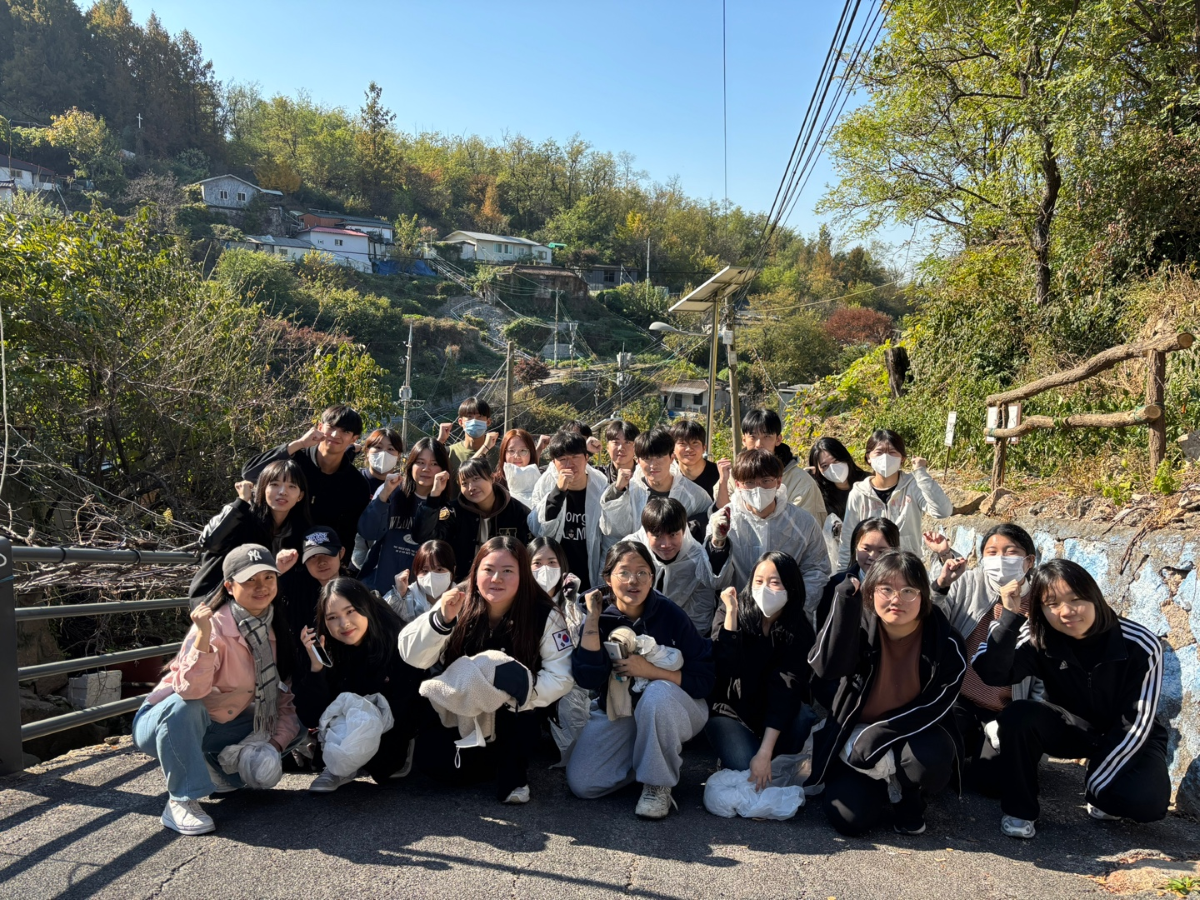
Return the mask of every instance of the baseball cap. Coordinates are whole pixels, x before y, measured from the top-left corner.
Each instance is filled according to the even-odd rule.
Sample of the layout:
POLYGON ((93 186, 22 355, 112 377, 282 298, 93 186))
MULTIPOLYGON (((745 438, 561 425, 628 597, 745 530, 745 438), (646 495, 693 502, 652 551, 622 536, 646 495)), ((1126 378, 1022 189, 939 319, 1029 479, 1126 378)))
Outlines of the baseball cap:
POLYGON ((305 535, 301 558, 301 562, 306 562, 313 557, 319 555, 337 556, 339 552, 343 549, 343 545, 336 531, 326 527, 318 527, 312 529, 305 535))
POLYGON ((224 560, 222 569, 224 580, 243 583, 260 572, 269 571, 280 574, 275 565, 274 555, 267 547, 257 544, 243 544, 230 551, 224 560))

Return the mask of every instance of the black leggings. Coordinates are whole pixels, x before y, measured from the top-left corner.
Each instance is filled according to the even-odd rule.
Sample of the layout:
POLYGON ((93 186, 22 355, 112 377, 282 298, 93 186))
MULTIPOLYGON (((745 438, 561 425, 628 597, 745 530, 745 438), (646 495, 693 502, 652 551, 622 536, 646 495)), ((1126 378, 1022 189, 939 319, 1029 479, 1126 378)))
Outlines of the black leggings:
MULTIPOLYGON (((923 808, 922 794, 930 795, 942 789, 949 782, 955 764, 956 750, 953 739, 940 725, 934 725, 913 735, 904 743, 891 748, 896 760, 897 778, 902 788, 902 799, 896 806, 897 817, 908 821, 921 815, 923 808)), ((888 813, 891 806, 886 782, 875 779, 852 768, 835 756, 829 767, 822 795, 822 805, 827 818, 836 830, 847 836, 860 836, 880 824, 888 813)))
POLYGON ((459 748, 453 743, 461 737, 457 728, 446 728, 430 704, 425 700, 415 753, 415 765, 432 778, 453 785, 473 784, 495 778, 497 799, 503 800, 515 789, 528 784, 528 760, 537 747, 541 732, 541 723, 536 710, 515 713, 505 707, 497 711, 495 717, 495 738, 484 747, 459 748))
POLYGON ((1000 751, 992 747, 983 730, 983 726, 998 717, 1001 713, 981 707, 960 695, 953 708, 953 712, 965 749, 965 769, 964 780, 965 786, 987 797, 1000 798, 1002 791, 1002 773, 1000 767, 1000 751))
POLYGON ((1032 821, 1037 819, 1040 811, 1038 800, 1038 766, 1044 753, 1059 758, 1089 758, 1086 800, 1106 813, 1140 822, 1158 821, 1166 815, 1171 789, 1166 758, 1166 729, 1156 721, 1142 747, 1094 794, 1091 777, 1104 760, 1097 755, 1101 735, 1088 722, 1053 704, 1023 700, 1013 702, 1000 715, 1001 766, 1004 789, 1000 804, 1004 814, 1032 821))

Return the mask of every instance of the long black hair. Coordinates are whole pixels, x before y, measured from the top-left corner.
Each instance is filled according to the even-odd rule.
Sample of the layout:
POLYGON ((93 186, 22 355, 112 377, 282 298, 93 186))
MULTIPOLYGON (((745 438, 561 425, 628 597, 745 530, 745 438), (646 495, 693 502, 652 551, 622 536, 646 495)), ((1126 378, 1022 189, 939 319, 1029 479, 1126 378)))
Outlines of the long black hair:
POLYGON ((551 596, 558 595, 560 600, 563 600, 560 592, 564 580, 570 572, 569 562, 565 551, 560 542, 553 538, 542 536, 537 536, 530 541, 527 547, 528 553, 531 561, 538 551, 544 548, 549 549, 555 556, 558 562, 561 574, 551 596))
POLYGON ((302 535, 312 526, 309 490, 306 477, 299 464, 290 458, 272 462, 263 469, 256 480, 251 505, 254 514, 266 533, 272 536, 273 542, 272 550, 278 551, 282 542, 289 538, 302 535), (266 489, 274 481, 281 481, 297 485, 301 492, 301 498, 289 511, 283 523, 277 527, 270 509, 266 501, 266 489))
POLYGON ((533 578, 528 551, 522 543, 512 536, 497 536, 486 541, 475 554, 464 589, 467 597, 459 613, 448 643, 443 662, 448 665, 460 657, 480 653, 489 630, 488 604, 477 589, 477 573, 483 559, 492 553, 502 551, 510 553, 516 561, 519 581, 513 604, 506 616, 512 640, 511 655, 533 672, 539 671, 542 665, 540 650, 544 619, 535 615, 539 606, 555 608, 551 600, 533 578))
POLYGON ((832 437, 821 437, 811 446, 808 457, 808 464, 816 473, 815 479, 821 493, 827 509, 838 504, 833 493, 837 488, 835 484, 825 477, 820 469, 819 461, 822 453, 827 453, 837 462, 845 463, 848 467, 847 483, 852 485, 869 477, 869 473, 864 470, 858 465, 842 442, 832 437))
MULTIPOLYGON (((448 453, 444 445, 429 437, 425 437, 414 443, 407 456, 404 464, 402 481, 399 489, 402 494, 402 505, 406 508, 411 508, 416 489, 416 483, 412 473, 414 467, 421 453, 428 450, 432 453, 437 464, 443 471, 450 471, 450 463, 448 453)), ((447 491, 452 489, 448 482, 447 491)))
POLYGON ((1045 650, 1047 636, 1054 631, 1045 616, 1043 605, 1054 583, 1061 581, 1081 600, 1091 603, 1095 611, 1095 621, 1084 637, 1100 634, 1118 626, 1119 617, 1106 600, 1099 586, 1087 570, 1077 563, 1063 559, 1052 559, 1032 570, 1030 581, 1029 612, 1028 621, 1031 642, 1038 650, 1045 650))
POLYGON ((323 586, 317 600, 315 614, 317 635, 325 638, 324 647, 336 667, 340 661, 351 654, 365 651, 368 663, 372 668, 380 669, 387 666, 398 649, 398 637, 404 623, 393 609, 379 598, 357 579, 340 576, 332 579, 323 586), (355 611, 368 620, 367 634, 359 647, 352 647, 336 639, 329 631, 325 618, 330 604, 335 596, 345 599, 355 611))
POLYGON ((798 564, 791 555, 778 551, 766 551, 755 561, 751 574, 738 599, 738 628, 751 633, 760 634, 764 617, 752 594, 754 573, 761 564, 768 562, 775 566, 782 584, 787 593, 787 601, 779 617, 772 625, 771 634, 787 644, 791 644, 799 637, 805 637, 810 647, 815 639, 814 633, 805 611, 806 593, 802 574, 798 564))

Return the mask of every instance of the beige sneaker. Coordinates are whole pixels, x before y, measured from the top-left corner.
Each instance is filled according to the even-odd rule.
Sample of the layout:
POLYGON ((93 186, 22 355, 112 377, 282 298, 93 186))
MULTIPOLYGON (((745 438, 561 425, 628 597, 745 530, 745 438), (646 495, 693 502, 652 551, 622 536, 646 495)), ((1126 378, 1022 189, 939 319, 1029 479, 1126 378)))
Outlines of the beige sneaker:
POLYGON ((531 798, 531 793, 529 785, 525 785, 512 790, 503 802, 507 804, 519 805, 528 803, 531 798))
POLYGON ((177 801, 173 799, 169 799, 161 818, 161 822, 164 826, 181 834, 191 836, 209 833, 215 831, 215 824, 213 820, 200 806, 198 801, 177 801))
POLYGON ((638 817, 656 820, 666 818, 672 806, 679 809, 672 796, 672 789, 668 786, 644 785, 641 796, 635 809, 635 813, 638 817))

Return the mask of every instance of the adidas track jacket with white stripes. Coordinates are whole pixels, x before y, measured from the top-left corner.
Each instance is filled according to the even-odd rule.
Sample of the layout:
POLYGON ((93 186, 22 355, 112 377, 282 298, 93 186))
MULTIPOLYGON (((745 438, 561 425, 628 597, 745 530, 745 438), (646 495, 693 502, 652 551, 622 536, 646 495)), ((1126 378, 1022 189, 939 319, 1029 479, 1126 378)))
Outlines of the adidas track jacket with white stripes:
POLYGON ((983 682, 996 686, 1010 685, 1032 676, 1042 680, 1045 687, 1044 700, 1084 720, 1096 730, 1097 754, 1090 762, 1087 783, 1089 795, 1098 797, 1147 744, 1165 744, 1165 726, 1156 720, 1163 676, 1163 651, 1160 639, 1144 626, 1122 617, 1106 634, 1104 646, 1089 669, 1081 664, 1072 651, 1075 639, 1047 628, 1046 649, 1040 650, 1032 644, 1026 618, 1006 609, 980 646, 972 664, 983 682))

